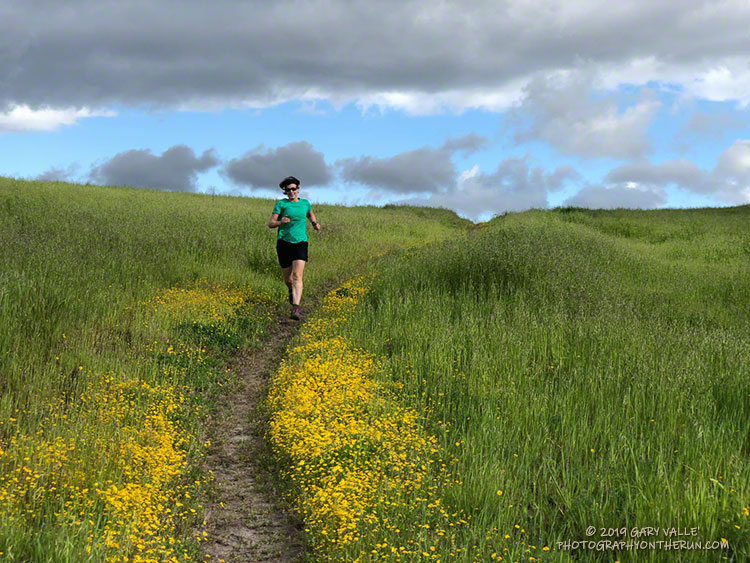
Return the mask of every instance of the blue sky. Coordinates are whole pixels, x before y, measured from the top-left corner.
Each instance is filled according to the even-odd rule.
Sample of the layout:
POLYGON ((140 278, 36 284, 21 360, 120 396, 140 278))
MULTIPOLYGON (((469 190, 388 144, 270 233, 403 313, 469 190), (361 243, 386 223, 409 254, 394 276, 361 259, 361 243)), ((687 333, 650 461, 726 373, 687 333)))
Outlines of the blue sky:
POLYGON ((0 175, 132 186, 144 188, 279 197, 278 180, 291 173, 302 180, 302 196, 314 202, 377 204, 396 202, 448 207, 475 221, 508 211, 563 205, 646 208, 738 205, 750 202, 750 8, 742 2, 612 2, 539 0, 495 2, 338 2, 319 0, 287 2, 65 2, 36 1, 0 5, 0 175))

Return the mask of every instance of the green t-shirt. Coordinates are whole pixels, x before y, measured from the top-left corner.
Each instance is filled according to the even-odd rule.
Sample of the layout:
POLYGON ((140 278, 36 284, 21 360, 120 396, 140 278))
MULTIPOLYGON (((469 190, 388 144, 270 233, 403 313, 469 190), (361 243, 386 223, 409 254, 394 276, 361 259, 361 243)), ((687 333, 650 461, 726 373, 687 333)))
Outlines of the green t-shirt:
POLYGON ((290 218, 290 222, 282 224, 278 228, 278 232, 277 239, 282 239, 291 243, 295 243, 307 241, 306 230, 306 220, 308 212, 312 209, 308 200, 303 199, 293 202, 287 199, 281 199, 275 202, 272 214, 279 214, 278 220, 285 216, 290 218))

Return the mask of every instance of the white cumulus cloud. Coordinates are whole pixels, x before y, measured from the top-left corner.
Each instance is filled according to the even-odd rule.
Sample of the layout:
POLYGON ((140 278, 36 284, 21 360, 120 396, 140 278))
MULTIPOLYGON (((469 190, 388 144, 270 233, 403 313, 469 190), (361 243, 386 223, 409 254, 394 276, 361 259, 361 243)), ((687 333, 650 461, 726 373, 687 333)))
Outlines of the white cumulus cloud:
POLYGON ((646 135, 654 115, 661 105, 652 92, 647 89, 642 91, 637 102, 622 110, 618 109, 618 99, 609 93, 594 98, 595 78, 590 72, 572 73, 567 72, 538 76, 525 88, 526 97, 512 115, 519 122, 527 122, 528 126, 517 132, 515 136, 516 141, 544 140, 565 153, 588 157, 602 157, 623 158, 641 156, 650 149, 646 135))
POLYGON ((0 114, 0 133, 32 131, 53 131, 64 125, 71 125, 80 119, 94 117, 115 117, 115 112, 108 110, 94 110, 87 108, 46 108, 34 109, 26 105, 13 105, 0 114))

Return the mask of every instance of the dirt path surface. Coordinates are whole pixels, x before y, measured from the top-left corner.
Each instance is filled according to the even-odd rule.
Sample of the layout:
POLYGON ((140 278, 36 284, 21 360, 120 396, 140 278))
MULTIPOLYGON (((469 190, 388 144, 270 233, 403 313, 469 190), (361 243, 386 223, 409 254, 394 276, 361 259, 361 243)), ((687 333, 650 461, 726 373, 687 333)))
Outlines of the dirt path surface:
POLYGON ((213 472, 217 491, 215 501, 206 505, 206 517, 208 540, 204 547, 210 562, 241 563, 289 563, 303 561, 302 535, 297 521, 280 507, 269 484, 269 480, 259 462, 259 455, 263 450, 263 424, 256 412, 256 407, 263 398, 268 378, 279 365, 285 346, 300 327, 300 322, 282 318, 260 350, 243 352, 231 361, 229 369, 234 372, 237 382, 230 392, 224 394, 211 429, 210 439, 212 443, 206 466, 213 472))

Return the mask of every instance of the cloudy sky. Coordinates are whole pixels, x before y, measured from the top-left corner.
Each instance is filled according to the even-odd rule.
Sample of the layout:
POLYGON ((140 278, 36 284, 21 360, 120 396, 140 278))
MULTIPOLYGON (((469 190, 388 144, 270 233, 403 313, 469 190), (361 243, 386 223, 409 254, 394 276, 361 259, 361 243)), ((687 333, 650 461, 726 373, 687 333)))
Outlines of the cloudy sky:
POLYGON ((278 180, 291 173, 302 180, 303 196, 314 202, 357 204, 403 202, 447 207, 475 220, 510 211, 563 205, 648 208, 739 205, 750 201, 750 2, 743 1, 514 0, 413 2, 401 0, 217 1, 0 0, 0 175, 184 191, 279 197, 278 180))

